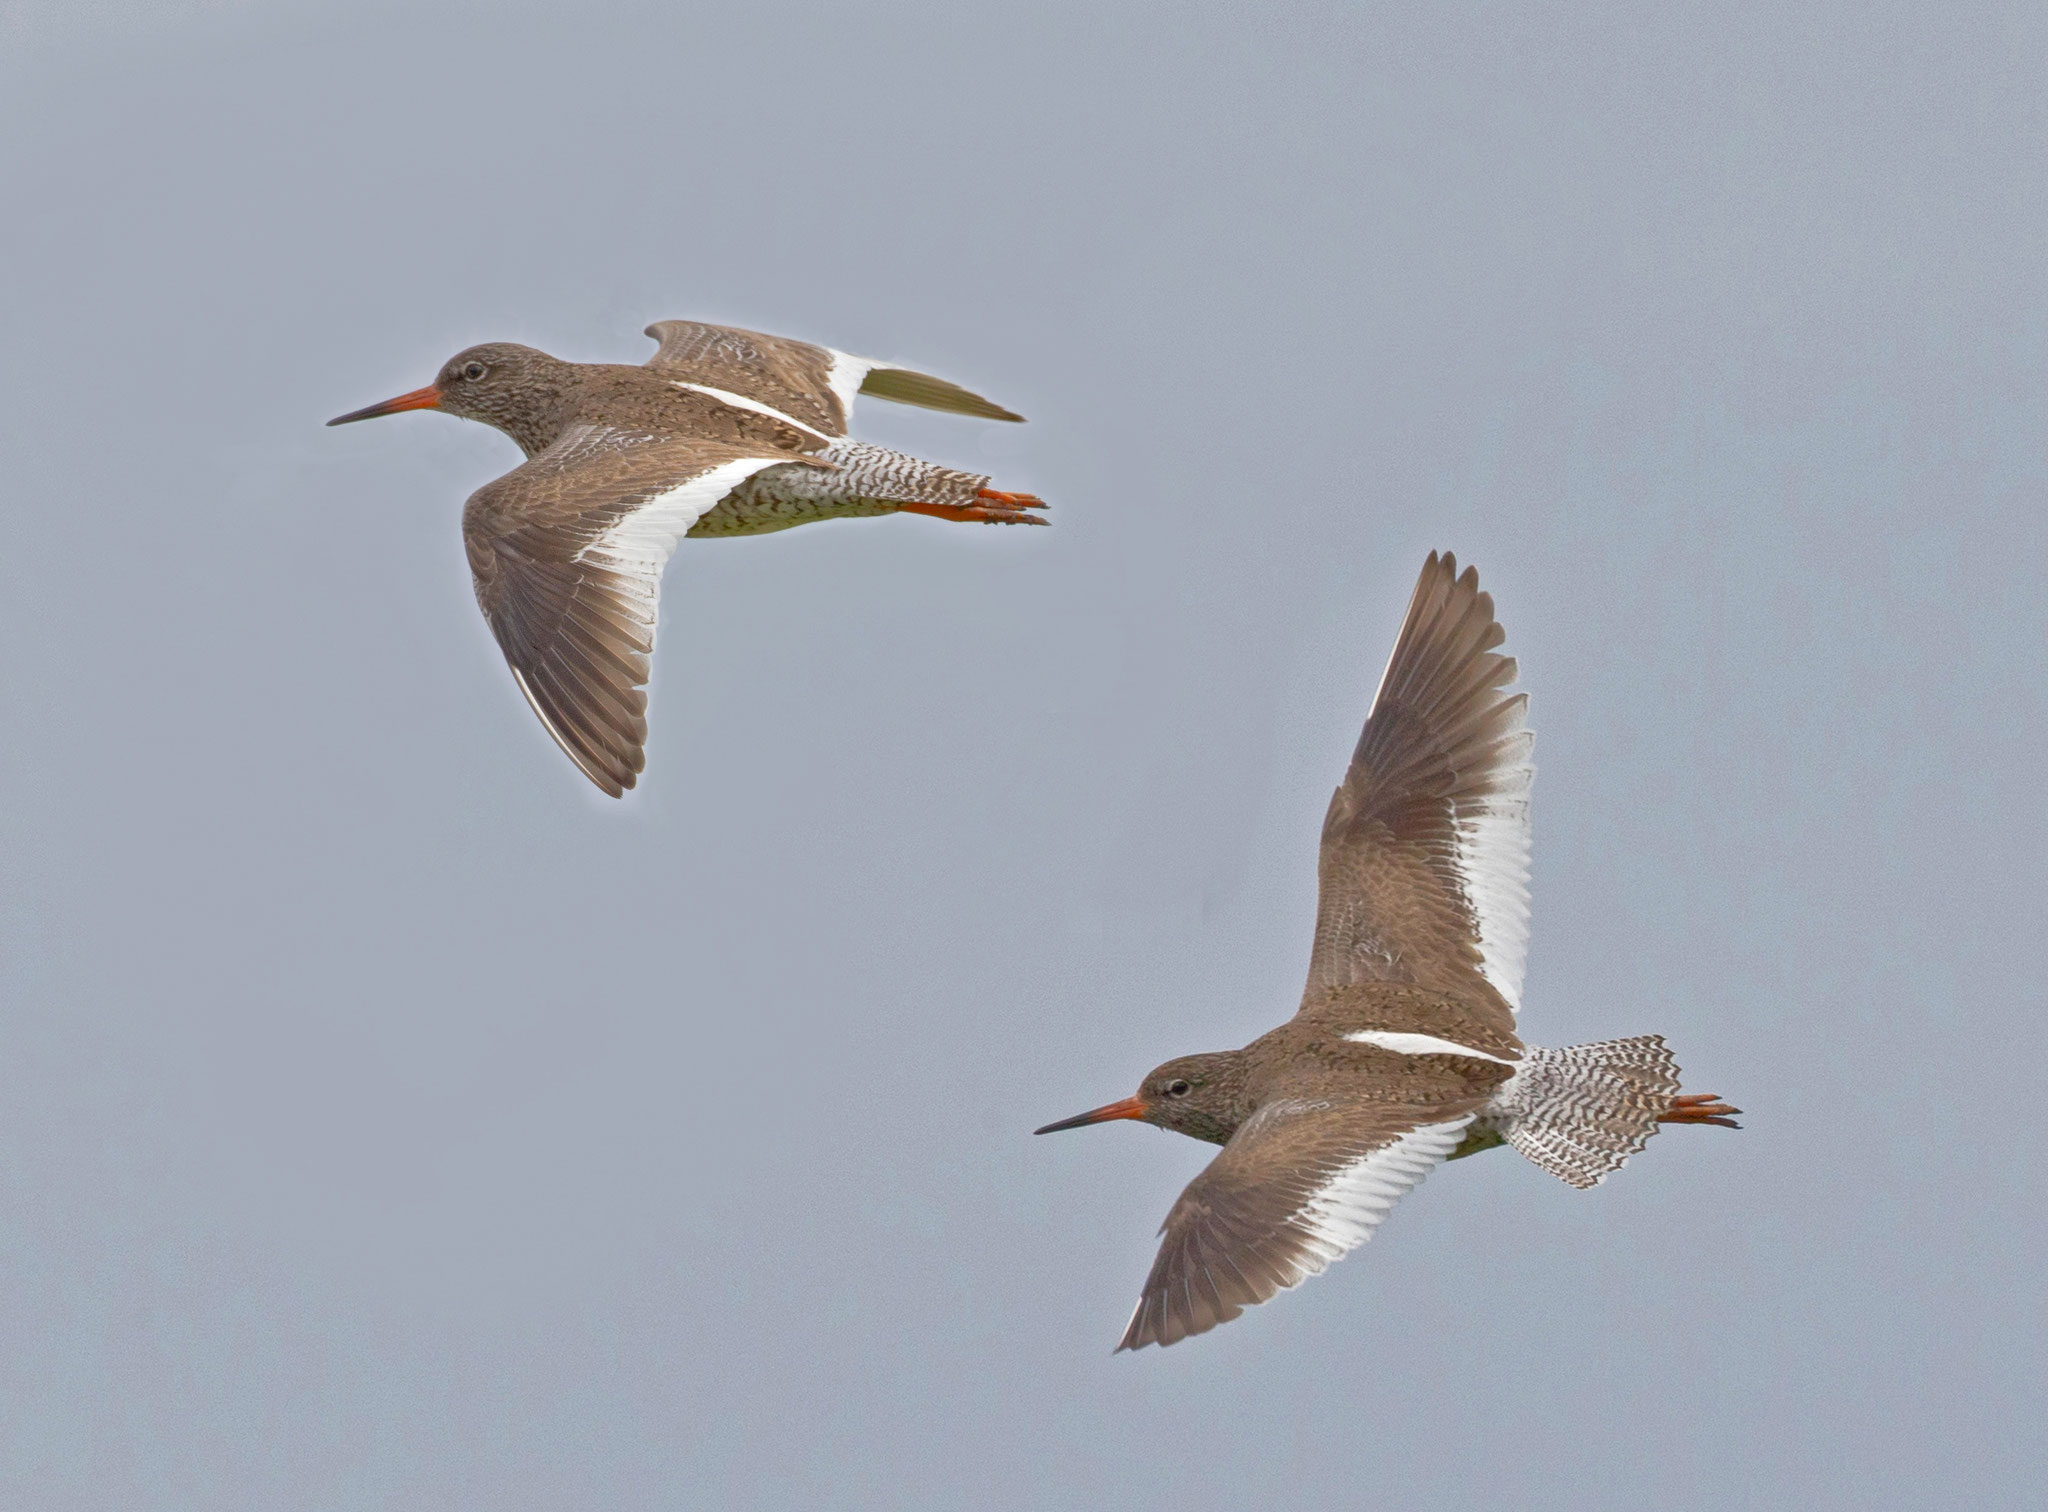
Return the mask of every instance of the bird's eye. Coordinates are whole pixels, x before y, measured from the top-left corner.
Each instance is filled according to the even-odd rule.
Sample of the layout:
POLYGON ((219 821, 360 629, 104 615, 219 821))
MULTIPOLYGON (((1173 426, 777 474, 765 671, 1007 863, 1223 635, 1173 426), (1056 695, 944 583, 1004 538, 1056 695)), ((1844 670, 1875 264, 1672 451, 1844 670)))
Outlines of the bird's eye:
POLYGON ((480 380, 485 374, 486 368, 484 364, 478 361, 471 361, 463 368, 463 377, 472 382, 480 380))
POLYGON ((1171 1097, 1185 1097, 1190 1093, 1191 1089, 1190 1083, 1183 1079, 1176 1079, 1168 1083, 1165 1089, 1166 1094, 1171 1097))

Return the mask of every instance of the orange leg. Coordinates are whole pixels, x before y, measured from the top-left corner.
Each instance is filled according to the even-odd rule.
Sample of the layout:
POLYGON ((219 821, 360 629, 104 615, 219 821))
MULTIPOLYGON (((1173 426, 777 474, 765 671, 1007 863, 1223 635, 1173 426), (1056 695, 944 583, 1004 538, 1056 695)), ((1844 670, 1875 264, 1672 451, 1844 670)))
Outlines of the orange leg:
POLYGON ((1678 1095, 1658 1121, 1665 1123, 1686 1123, 1711 1124, 1732 1128, 1740 1128, 1732 1116, 1740 1114, 1741 1110, 1723 1102, 1714 1094, 1678 1095))
POLYGON ((900 510, 948 520, 968 522, 1045 524, 1049 522, 1024 511, 1045 508, 1045 502, 1032 495, 1004 493, 988 489, 978 490, 976 498, 985 502, 963 506, 956 506, 922 502, 905 502, 898 505, 900 510))
POLYGON ((977 497, 1000 507, 1015 509, 1043 509, 1048 507, 1045 501, 1035 495, 1027 493, 1011 493, 984 488, 977 491, 977 497))

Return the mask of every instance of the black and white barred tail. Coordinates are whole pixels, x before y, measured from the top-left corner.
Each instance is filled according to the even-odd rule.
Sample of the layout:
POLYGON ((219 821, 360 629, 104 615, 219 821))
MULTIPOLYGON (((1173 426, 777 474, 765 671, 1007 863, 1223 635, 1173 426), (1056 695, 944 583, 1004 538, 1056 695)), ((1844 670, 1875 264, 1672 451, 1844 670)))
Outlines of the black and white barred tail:
POLYGON ((1503 1087, 1482 1120, 1532 1162, 1577 1188, 1592 1188, 1645 1146, 1681 1088, 1678 1068, 1661 1035, 1650 1035, 1553 1049, 1529 1046, 1515 1074, 1503 1087))

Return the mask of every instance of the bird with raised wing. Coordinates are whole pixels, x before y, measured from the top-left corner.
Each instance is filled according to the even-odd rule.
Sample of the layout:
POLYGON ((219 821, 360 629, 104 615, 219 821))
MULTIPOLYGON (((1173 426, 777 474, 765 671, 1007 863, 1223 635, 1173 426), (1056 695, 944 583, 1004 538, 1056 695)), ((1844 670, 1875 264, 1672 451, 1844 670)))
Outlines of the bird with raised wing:
POLYGON ((796 340, 689 321, 664 321, 646 329, 660 346, 644 366, 574 363, 510 342, 474 346, 449 359, 431 385, 335 418, 330 426, 426 408, 488 423, 517 441, 528 460, 468 499, 462 526, 477 599, 524 696, 554 739, 592 782, 615 798, 634 785, 645 764, 647 694, 662 574, 680 538, 761 534, 819 520, 910 512, 953 521, 1044 524, 1035 495, 994 491, 987 476, 952 469, 849 438, 847 421, 856 393, 996 421, 1023 418, 944 379, 796 340))
POLYGON ((1576 1188, 1593 1187, 1641 1150, 1661 1123, 1734 1125, 1735 1109, 1711 1095, 1682 1095, 1674 1057, 1657 1034, 1550 1050, 1523 1043, 1516 1025, 1527 940, 1532 733, 1526 725, 1526 694, 1503 692, 1518 670, 1475 571, 1434 552, 1425 565, 1346 776, 1322 826, 1318 914, 1307 987, 1295 1017, 1241 1049, 1172 1059, 1148 1074, 1134 1096, 1037 1130, 1039 1134, 1115 1120, 1139 1120, 1224 1147, 1170 1209, 1157 1256, 1118 1349, 1170 1344, 1206 1331, 1316 1274, 1367 1239, 1395 1202, 1438 1164, 1505 1143, 1576 1188))

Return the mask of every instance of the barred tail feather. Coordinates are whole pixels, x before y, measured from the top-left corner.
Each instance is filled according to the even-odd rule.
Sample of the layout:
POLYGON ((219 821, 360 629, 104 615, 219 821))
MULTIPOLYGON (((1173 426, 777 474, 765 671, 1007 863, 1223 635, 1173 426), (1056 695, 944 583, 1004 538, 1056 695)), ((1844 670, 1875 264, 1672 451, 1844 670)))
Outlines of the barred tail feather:
POLYGON ((729 493, 689 530, 695 538, 767 533, 823 519, 876 516, 921 503, 960 507, 976 504, 978 491, 991 482, 987 475, 964 473, 860 441, 841 437, 811 456, 833 465, 825 470, 793 458, 791 463, 764 468, 729 493))
POLYGON ((1534 1163, 1577 1188, 1592 1188, 1645 1146, 1680 1087, 1678 1068, 1661 1035, 1651 1035, 1552 1049, 1531 1047, 1496 1104, 1496 1116, 1508 1143, 1534 1163))

